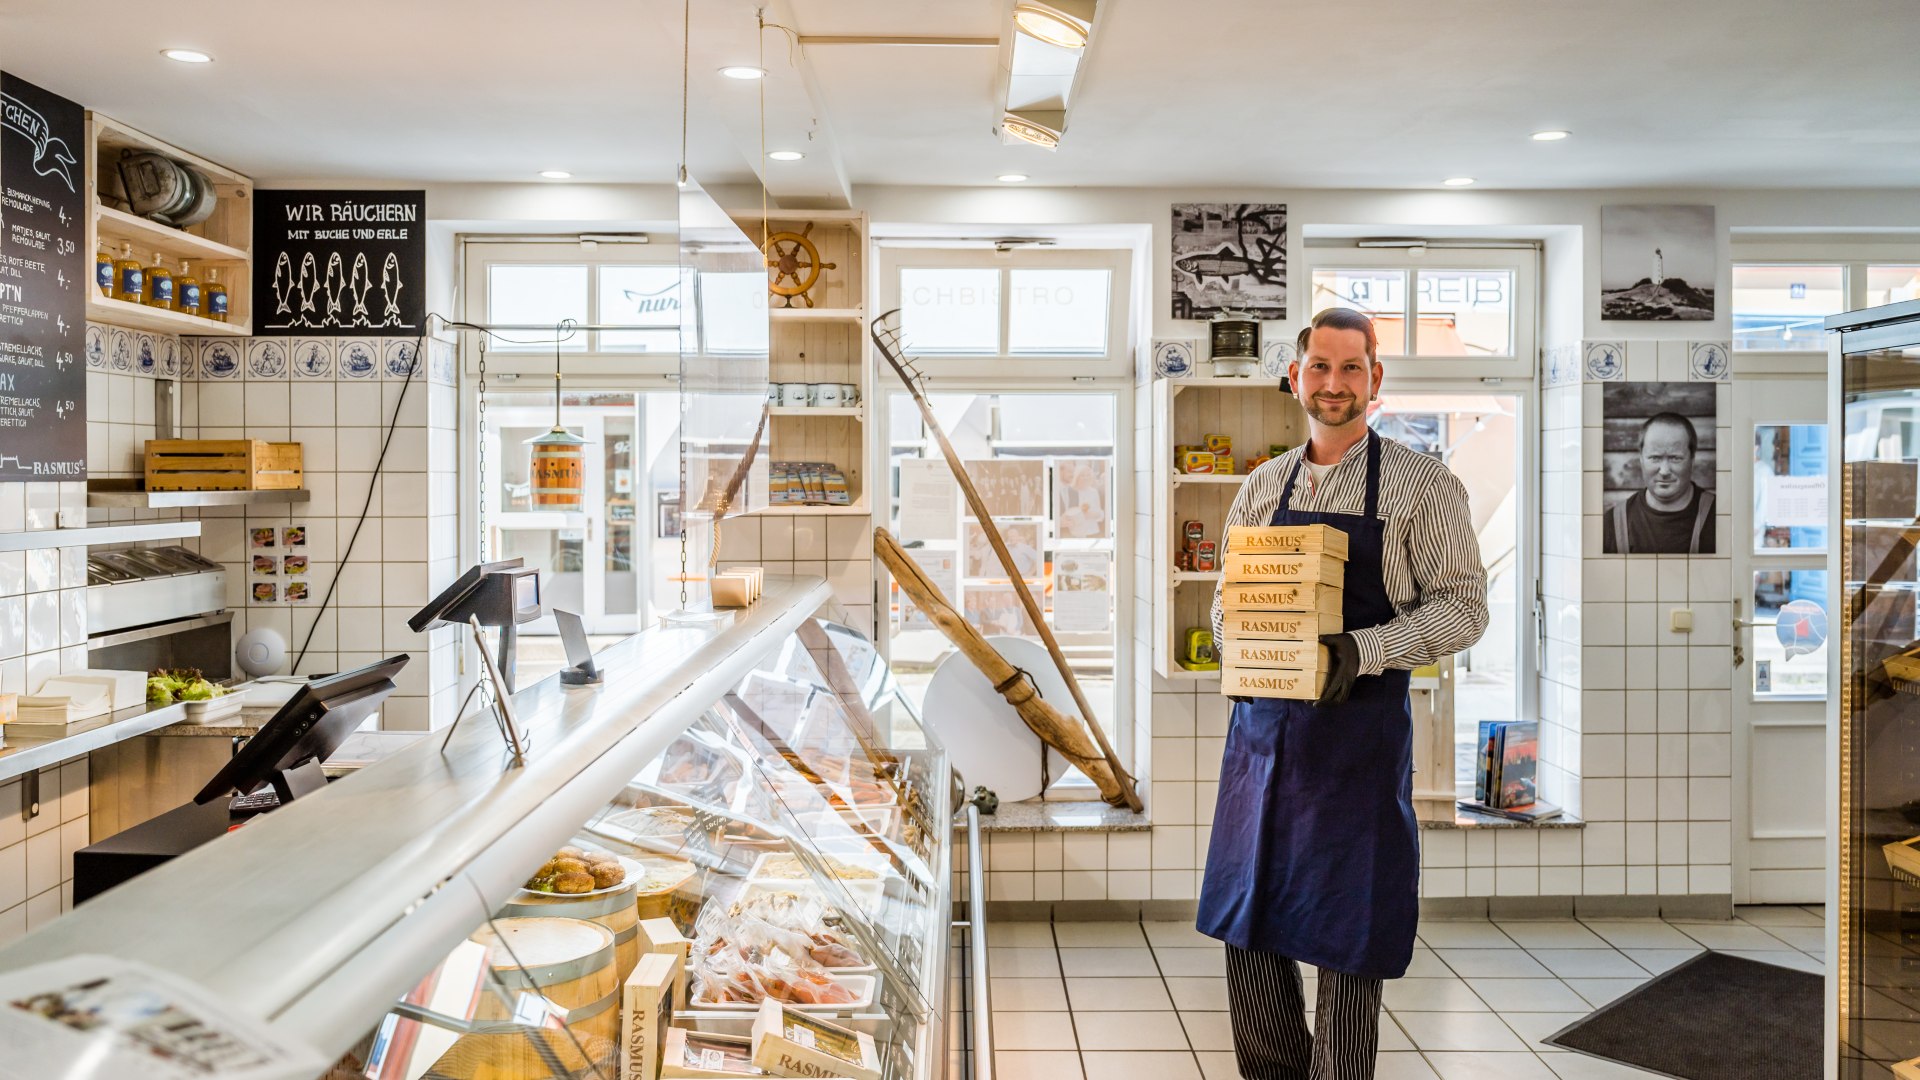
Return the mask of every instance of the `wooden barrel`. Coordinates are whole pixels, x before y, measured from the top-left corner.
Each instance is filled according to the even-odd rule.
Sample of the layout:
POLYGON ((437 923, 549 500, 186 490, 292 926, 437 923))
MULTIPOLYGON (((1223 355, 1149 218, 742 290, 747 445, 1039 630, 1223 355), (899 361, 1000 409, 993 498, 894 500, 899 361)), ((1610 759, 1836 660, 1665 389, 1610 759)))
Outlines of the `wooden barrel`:
POLYGON ((637 932, 637 914, 633 882, 629 880, 609 891, 589 896, 537 893, 523 890, 499 911, 501 916, 517 918, 549 917, 579 919, 603 926, 614 934, 615 964, 618 983, 623 984, 637 964, 640 947, 637 932))
POLYGON ((433 1067, 430 1076, 461 1080, 513 1077, 537 1078, 578 1073, 592 1075, 589 1062, 610 1076, 616 1071, 620 1014, 620 984, 615 975, 614 932, 594 922, 567 917, 500 917, 468 939, 489 949, 487 962, 499 980, 478 996, 473 1018, 476 1023, 509 1021, 519 992, 539 990, 549 1001, 568 1011, 570 1032, 522 1027, 463 1035, 433 1067), (493 987, 505 988, 505 1001, 493 987))

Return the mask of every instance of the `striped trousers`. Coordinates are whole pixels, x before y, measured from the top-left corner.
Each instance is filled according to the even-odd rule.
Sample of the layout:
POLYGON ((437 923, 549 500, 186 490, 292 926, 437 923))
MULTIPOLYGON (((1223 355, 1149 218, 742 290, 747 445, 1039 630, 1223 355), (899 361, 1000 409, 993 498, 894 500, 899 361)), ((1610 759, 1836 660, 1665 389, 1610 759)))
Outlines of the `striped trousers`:
POLYGON ((1241 949, 1228 943, 1225 951, 1230 1018, 1238 1070, 1245 1080, 1373 1080, 1383 980, 1323 970, 1319 973, 1313 1030, 1306 1024, 1303 982, 1298 962, 1275 953, 1241 949))

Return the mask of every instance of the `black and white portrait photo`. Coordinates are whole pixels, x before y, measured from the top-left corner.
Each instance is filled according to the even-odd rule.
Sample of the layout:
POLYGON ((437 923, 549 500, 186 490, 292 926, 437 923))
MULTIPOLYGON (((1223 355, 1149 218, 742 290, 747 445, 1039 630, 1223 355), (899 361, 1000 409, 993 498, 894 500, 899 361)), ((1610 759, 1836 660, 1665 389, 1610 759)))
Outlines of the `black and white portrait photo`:
POLYGON ((1204 320, 1228 311, 1249 313, 1262 320, 1281 320, 1287 317, 1286 267, 1287 211, 1285 204, 1173 204, 1171 226, 1172 318, 1204 320))
POLYGON ((1628 205, 1601 207, 1601 310, 1603 319, 1636 321, 1709 320, 1714 319, 1717 265, 1713 205, 1628 205))
POLYGON ((1614 382, 1603 386, 1603 554, 1715 554, 1716 385, 1703 382, 1614 382))

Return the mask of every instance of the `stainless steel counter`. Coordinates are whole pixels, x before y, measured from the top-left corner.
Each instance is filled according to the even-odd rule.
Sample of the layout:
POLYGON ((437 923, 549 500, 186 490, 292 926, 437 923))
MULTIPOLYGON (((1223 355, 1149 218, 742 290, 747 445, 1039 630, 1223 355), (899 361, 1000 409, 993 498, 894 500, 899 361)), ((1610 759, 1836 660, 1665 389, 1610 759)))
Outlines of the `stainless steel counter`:
POLYGON ((0 782, 71 759, 108 746, 185 722, 185 705, 177 703, 164 706, 142 706, 119 711, 82 722, 70 734, 52 738, 30 738, 9 733, 0 749, 0 782))

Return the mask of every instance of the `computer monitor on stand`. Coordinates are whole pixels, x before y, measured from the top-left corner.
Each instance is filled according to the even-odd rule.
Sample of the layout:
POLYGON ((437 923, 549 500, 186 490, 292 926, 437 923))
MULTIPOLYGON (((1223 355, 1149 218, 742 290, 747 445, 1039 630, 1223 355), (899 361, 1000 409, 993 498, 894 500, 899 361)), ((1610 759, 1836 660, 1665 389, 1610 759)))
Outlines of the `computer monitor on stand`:
POLYGON ((542 613, 538 571, 524 566, 523 559, 514 559, 476 564, 409 620, 409 628, 418 633, 442 626, 466 626, 471 616, 482 625, 500 629, 497 664, 510 692, 514 689, 516 625, 537 620, 542 613))
POLYGON ((310 680, 244 745, 194 798, 201 805, 235 792, 244 796, 270 784, 282 804, 326 786, 321 764, 366 720, 397 687, 393 679, 410 658, 402 654, 350 671, 310 680))

